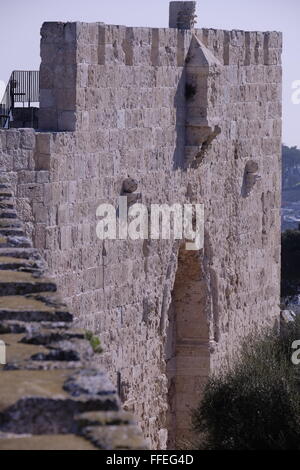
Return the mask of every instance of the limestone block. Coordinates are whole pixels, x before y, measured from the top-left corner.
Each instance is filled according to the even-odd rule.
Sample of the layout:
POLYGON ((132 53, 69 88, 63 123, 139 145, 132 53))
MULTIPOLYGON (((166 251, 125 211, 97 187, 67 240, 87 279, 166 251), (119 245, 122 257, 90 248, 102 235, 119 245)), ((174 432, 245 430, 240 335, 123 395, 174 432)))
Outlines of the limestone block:
POLYGON ((49 171, 45 171, 41 170, 36 173, 36 182, 39 183, 48 183, 50 179, 50 176, 49 171))
POLYGON ((12 151, 11 154, 13 158, 13 162, 14 170, 28 169, 28 153, 25 151, 19 150, 15 150, 17 151, 12 151))
POLYGON ((25 129, 20 129, 20 146, 22 149, 29 150, 33 150, 35 147, 35 133, 33 129, 29 129, 23 128, 25 129))
POLYGON ((40 133, 40 132, 36 134, 36 148, 37 152, 50 155, 51 154, 52 146, 51 148, 52 142, 52 135, 48 133, 40 133))
POLYGON ((16 130, 11 129, 6 131, 6 144, 7 150, 15 150, 19 148, 20 142, 20 132, 19 132, 16 130))

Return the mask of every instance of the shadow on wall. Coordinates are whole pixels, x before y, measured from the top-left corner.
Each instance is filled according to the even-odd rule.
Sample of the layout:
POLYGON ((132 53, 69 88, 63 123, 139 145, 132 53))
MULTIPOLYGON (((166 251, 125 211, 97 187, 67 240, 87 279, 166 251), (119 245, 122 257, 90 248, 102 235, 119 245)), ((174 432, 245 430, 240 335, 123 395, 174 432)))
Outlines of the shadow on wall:
POLYGON ((262 177, 258 174, 259 168, 258 163, 252 160, 249 160, 246 165, 245 167, 241 192, 241 196, 244 198, 248 197, 256 184, 261 178, 262 177))
POLYGON ((173 160, 173 170, 180 169, 185 170, 190 167, 196 170, 202 162, 214 139, 221 133, 220 122, 221 117, 216 114, 218 95, 218 89, 219 78, 223 71, 223 66, 220 62, 205 46, 197 37, 193 34, 180 79, 174 101, 174 106, 176 110, 176 145, 173 160))
POLYGON ((176 93, 174 99, 174 106, 176 110, 176 123, 175 127, 176 133, 176 143, 175 150, 173 156, 173 170, 185 169, 185 152, 186 130, 186 69, 184 66, 178 85, 176 93))
POLYGON ((196 407, 201 398, 202 391, 208 377, 210 369, 209 344, 208 297, 208 290, 203 268, 203 251, 186 251, 183 246, 179 251, 178 258, 178 265, 172 294, 172 298, 168 313, 169 323, 165 348, 166 372, 168 380, 168 413, 167 417, 168 439, 168 449, 182 448, 182 443, 192 438, 191 427, 191 410, 196 407))

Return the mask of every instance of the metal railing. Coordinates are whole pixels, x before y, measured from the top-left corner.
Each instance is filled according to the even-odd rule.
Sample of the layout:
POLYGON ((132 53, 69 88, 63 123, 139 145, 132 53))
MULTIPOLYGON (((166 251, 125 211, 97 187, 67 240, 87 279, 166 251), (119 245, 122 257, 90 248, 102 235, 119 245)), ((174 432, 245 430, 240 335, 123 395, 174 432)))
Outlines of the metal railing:
POLYGON ((16 103, 22 103, 24 108, 26 106, 30 107, 32 103, 36 103, 39 102, 39 71, 13 71, 6 88, 3 98, 0 103, 0 128, 8 128, 10 120, 12 119, 12 110, 16 107, 16 103))

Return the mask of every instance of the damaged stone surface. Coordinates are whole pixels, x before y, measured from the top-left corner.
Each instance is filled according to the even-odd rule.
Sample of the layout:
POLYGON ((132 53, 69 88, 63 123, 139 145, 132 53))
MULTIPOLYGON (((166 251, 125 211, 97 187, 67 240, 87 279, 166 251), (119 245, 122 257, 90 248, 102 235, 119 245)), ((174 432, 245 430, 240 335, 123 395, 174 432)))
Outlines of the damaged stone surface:
MULTIPOLYGON (((6 364, 0 365, 0 450, 86 450, 109 449, 145 449, 145 444, 138 428, 131 417, 124 415, 115 389, 111 384, 104 370, 95 364, 93 349, 85 337, 84 331, 74 328, 71 314, 56 292, 56 284, 45 277, 45 264, 37 250, 30 248, 15 248, 15 243, 7 238, 5 246, 0 248, 0 340, 6 349, 6 364)), ((7 205, 0 208, 0 227, 5 227, 5 236, 16 227, 21 227, 21 222, 16 218, 6 218, 7 205)), ((14 209, 14 198, 10 186, 1 184, 1 192, 10 195, 10 209, 14 209)), ((31 247, 31 243, 22 231, 23 245, 31 247)))

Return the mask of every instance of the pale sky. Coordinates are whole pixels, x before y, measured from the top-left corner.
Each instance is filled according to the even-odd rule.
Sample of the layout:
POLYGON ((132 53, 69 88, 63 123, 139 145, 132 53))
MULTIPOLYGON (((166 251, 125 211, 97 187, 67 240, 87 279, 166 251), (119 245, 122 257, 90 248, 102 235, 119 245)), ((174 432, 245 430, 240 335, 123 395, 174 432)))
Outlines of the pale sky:
MULTIPOLYGON (((168 10, 169 0, 44 0, 16 0, 10 1, 0 0, 0 94, 12 71, 16 69, 22 70, 34 70, 39 68, 40 58, 39 54, 40 28, 44 21, 84 21, 89 22, 102 21, 108 24, 119 24, 134 26, 168 27, 168 10)), ((283 59, 284 75, 283 98, 283 142, 290 146, 297 145, 300 149, 300 104, 292 104, 292 83, 300 79, 300 0, 199 0, 197 3, 198 27, 268 31, 276 30, 284 33, 284 48, 283 59)))

